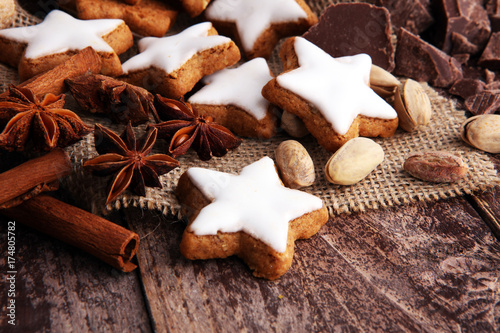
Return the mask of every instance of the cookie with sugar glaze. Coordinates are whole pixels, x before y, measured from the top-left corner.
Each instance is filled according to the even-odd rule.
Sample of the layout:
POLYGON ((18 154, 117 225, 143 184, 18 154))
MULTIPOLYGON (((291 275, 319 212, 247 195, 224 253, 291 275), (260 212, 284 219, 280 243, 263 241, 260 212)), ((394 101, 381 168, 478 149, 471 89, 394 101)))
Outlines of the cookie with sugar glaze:
POLYGON ((202 168, 190 168, 180 177, 176 192, 185 212, 191 213, 188 217, 188 225, 183 234, 180 246, 181 253, 190 260, 201 259, 225 258, 234 255, 240 257, 252 269, 255 276, 273 280, 285 274, 292 264, 295 240, 311 238, 329 219, 328 211, 321 199, 302 191, 289 189, 283 186, 271 158, 265 157, 241 169, 239 176, 202 168))
POLYGON ((192 89, 203 77, 237 63, 241 56, 238 47, 230 38, 218 35, 210 22, 204 22, 192 26, 177 34, 161 38, 151 37, 146 37, 138 41, 139 53, 122 64, 124 74, 121 79, 135 85, 140 86, 169 98, 179 99, 192 89))
POLYGON ((148 36, 163 37, 174 23, 178 13, 179 12, 161 0, 143 0, 139 3, 132 6, 120 0, 76 0, 76 8, 78 17, 85 20, 94 19, 112 18, 124 20, 133 32, 143 36, 148 36))
POLYGON ((267 139, 275 135, 278 119, 274 112, 274 106, 265 99, 261 93, 263 86, 273 78, 266 60, 262 58, 255 58, 235 68, 226 68, 202 79, 206 85, 190 97, 188 101, 197 113, 211 116, 218 123, 226 127, 239 136, 250 137, 255 137, 267 139))
POLYGON ((293 37, 285 41, 280 51, 280 56, 284 65, 284 71, 263 87, 262 95, 272 103, 289 112, 298 116, 304 123, 310 132, 325 149, 334 152, 349 140, 357 136, 374 137, 388 137, 393 135, 399 125, 396 111, 384 100, 377 95, 369 86, 369 78, 371 67, 371 58, 365 54, 334 58, 315 45, 301 37, 293 37))
POLYGON ((180 0, 181 4, 184 9, 191 17, 195 17, 200 15, 206 8, 210 2, 212 0, 180 0))
POLYGON ((122 74, 121 63, 118 55, 124 52, 133 45, 133 37, 129 28, 123 20, 111 19, 92 20, 86 21, 77 19, 66 13, 58 10, 50 11, 43 21, 37 25, 0 30, 0 61, 14 67, 18 67, 20 79, 23 81, 33 76, 51 69, 62 63, 81 50, 90 46, 99 54, 102 64, 101 73, 112 76, 122 74))
POLYGON ((279 40, 284 37, 302 34, 318 21, 317 17, 303 0, 214 0, 204 13, 206 18, 223 34, 233 36, 238 45, 248 59, 259 57, 269 58, 279 40))

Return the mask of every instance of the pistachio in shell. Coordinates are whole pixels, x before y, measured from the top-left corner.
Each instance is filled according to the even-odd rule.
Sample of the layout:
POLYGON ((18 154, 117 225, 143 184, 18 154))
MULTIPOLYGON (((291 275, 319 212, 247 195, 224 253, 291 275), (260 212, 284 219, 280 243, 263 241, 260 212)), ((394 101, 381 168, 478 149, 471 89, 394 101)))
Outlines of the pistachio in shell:
POLYGON ((276 148, 275 153, 276 164, 283 182, 287 187, 295 189, 312 185, 315 180, 315 169, 312 159, 303 145, 294 140, 285 140, 276 148))
POLYGON ((464 142, 476 148, 489 153, 500 153, 500 115, 496 114, 487 114, 483 115, 479 115, 468 118, 462 125, 461 130, 461 137, 464 142))
POLYGON ((281 119, 281 128, 285 130, 289 135, 296 138, 300 138, 305 136, 309 134, 309 132, 304 124, 300 118, 293 114, 284 110, 281 119))
POLYGON ((394 96, 397 87, 401 84, 399 80, 394 76, 390 73, 384 69, 376 65, 372 64, 370 72, 370 86, 380 97, 385 98, 390 98, 394 96))
POLYGON ((405 131, 410 132, 414 130, 419 126, 425 125, 429 123, 432 113, 431 103, 429 97, 420 84, 416 81, 408 78, 404 83, 397 88, 394 101, 394 107, 398 115, 399 121, 399 126, 405 131))
POLYGON ((326 164, 325 169, 325 175, 327 180, 332 183, 342 185, 351 185, 360 181, 370 174, 377 166, 383 162, 384 158, 384 152, 382 147, 374 141, 368 138, 362 137, 358 137, 350 140, 333 154, 326 164))

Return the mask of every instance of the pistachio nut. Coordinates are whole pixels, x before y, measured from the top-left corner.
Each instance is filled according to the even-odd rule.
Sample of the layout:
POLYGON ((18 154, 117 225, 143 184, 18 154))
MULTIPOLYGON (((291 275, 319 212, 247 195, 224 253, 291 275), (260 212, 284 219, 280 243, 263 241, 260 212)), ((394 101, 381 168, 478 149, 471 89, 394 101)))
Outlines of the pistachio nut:
POLYGON ((358 137, 350 140, 334 153, 328 161, 325 167, 325 176, 328 181, 335 184, 346 185, 351 185, 360 181, 373 171, 384 159, 384 152, 382 147, 374 141, 370 139, 362 137, 358 137))
POLYGON ((300 118, 293 114, 284 110, 281 119, 281 128, 285 130, 289 135, 296 138, 300 138, 305 136, 309 134, 309 132, 304 124, 300 118))
POLYGON ((396 88, 400 85, 400 81, 397 78, 387 71, 380 67, 372 64, 370 74, 370 86, 377 94, 383 98, 389 98, 394 96, 396 88))
POLYGON ((468 118, 462 125, 461 130, 461 136, 464 142, 480 150, 491 153, 500 153, 500 114, 487 114, 485 115, 479 115, 468 118))
POLYGON ((432 109, 429 97, 420 84, 412 79, 407 79, 402 85, 398 86, 395 96, 394 102, 394 106, 399 118, 399 126, 404 130, 410 132, 419 126, 428 124, 432 114, 432 109))
POLYGON ((277 166, 283 182, 287 187, 296 189, 297 188, 305 187, 313 184, 315 180, 315 170, 313 162, 305 147, 295 140, 282 141, 275 151, 275 158, 277 166))

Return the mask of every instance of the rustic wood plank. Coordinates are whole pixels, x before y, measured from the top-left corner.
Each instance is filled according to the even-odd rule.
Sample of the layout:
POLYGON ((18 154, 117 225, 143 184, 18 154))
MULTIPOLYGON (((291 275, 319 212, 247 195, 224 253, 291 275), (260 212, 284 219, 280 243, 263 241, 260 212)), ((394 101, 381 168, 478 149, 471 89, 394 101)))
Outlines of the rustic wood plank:
POLYGON ((494 332, 500 329, 500 314, 497 307, 500 301, 500 245, 475 211, 463 197, 436 203, 422 204, 334 217, 313 239, 297 242, 294 263, 290 271, 277 281, 270 282, 252 277, 246 266, 237 257, 222 260, 190 261, 183 258, 178 248, 184 224, 163 218, 153 213, 130 209, 125 212, 131 228, 141 236, 141 249, 138 259, 147 300, 152 314, 155 329, 159 331, 211 331, 230 330, 300 331, 337 330, 350 332, 363 331, 432 331, 457 332, 464 330, 494 332))
POLYGON ((487 192, 470 196, 469 200, 474 208, 478 211, 479 214, 485 222, 490 228, 492 232, 500 242, 500 187, 494 187, 496 188, 487 191, 487 192))
MULTIPOLYGON (((151 327, 143 297, 140 280, 136 271, 131 273, 123 273, 84 252, 17 223, 15 227, 15 284, 16 326, 9 325, 5 319, 8 288, 0 287, 0 297, 3 301, 2 306, 2 318, 0 322, 0 331, 5 332, 106 332, 151 332, 151 327)), ((2 252, 0 258, 0 265, 5 275, 7 266, 7 218, 0 215, 0 241, 2 252)))
MULTIPOLYGON (((477 193, 468 197, 472 205, 478 212, 483 219, 488 225, 495 236, 500 240, 500 186, 496 186, 495 188, 489 190, 484 193, 477 193)), ((500 154, 491 154, 490 156, 495 165, 497 172, 500 172, 500 154)))

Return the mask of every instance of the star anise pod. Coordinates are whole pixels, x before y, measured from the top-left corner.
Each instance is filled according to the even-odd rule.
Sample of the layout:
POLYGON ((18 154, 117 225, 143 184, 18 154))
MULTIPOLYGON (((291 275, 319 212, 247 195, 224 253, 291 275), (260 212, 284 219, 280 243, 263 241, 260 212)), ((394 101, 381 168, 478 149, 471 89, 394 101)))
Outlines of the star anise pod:
POLYGON ((149 127, 158 129, 158 137, 170 140, 169 153, 176 157, 185 154, 191 146, 196 150, 198 155, 201 160, 210 160, 212 156, 221 157, 225 155, 229 150, 238 147, 242 140, 234 135, 232 132, 223 126, 214 122, 212 117, 203 115, 198 115, 192 108, 190 104, 156 95, 155 100, 155 106, 161 119, 166 121, 156 124, 150 124, 149 127))
POLYGON ((164 174, 179 166, 179 162, 167 155, 163 154, 157 154, 149 155, 156 141, 157 135, 157 130, 153 128, 149 129, 141 138, 137 139, 130 122, 125 129, 121 136, 106 128, 98 124, 95 125, 94 136, 96 143, 95 148, 100 155, 84 163, 84 167, 89 170, 98 175, 103 175, 116 174, 111 183, 111 187, 107 199, 106 204, 116 199, 125 189, 129 188, 134 193, 140 196, 145 196, 146 192, 145 187, 157 187, 162 188, 159 176, 164 174))
POLYGON ((80 118, 73 112, 63 108, 65 103, 64 95, 56 96, 50 93, 44 96, 43 100, 40 101, 30 89, 15 86, 11 85, 6 96, 0 98, 0 125, 5 125, 5 127, 0 135, 0 148, 10 151, 23 151, 30 138, 36 150, 50 150, 56 147, 63 147, 72 144, 91 132, 92 128, 84 124, 80 118))
POLYGON ((144 88, 138 87, 127 83, 104 75, 96 74, 86 74, 77 77, 65 80, 74 98, 82 108, 92 113, 102 113, 109 117, 113 122, 126 124, 130 121, 133 126, 148 122, 150 112, 156 121, 159 121, 154 105, 154 96, 144 88))

